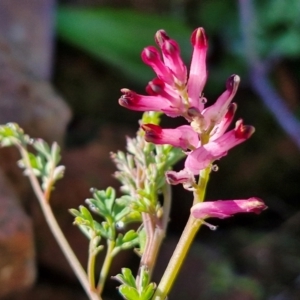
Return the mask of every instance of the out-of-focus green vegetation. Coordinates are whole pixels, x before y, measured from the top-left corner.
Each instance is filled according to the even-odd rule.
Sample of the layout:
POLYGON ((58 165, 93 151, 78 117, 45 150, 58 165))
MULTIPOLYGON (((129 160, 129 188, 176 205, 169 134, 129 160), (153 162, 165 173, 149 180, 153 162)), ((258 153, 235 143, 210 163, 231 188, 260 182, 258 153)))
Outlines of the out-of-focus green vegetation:
MULTIPOLYGON (((141 63, 140 52, 145 46, 153 44, 153 36, 158 29, 165 29, 171 36, 179 42, 184 60, 188 62, 191 51, 191 45, 187 42, 193 28, 200 26, 205 27, 209 37, 215 40, 210 43, 210 52, 214 58, 211 63, 213 68, 210 72, 211 77, 208 83, 208 90, 213 86, 223 84, 225 77, 234 72, 244 76, 246 70, 243 43, 240 27, 240 20, 237 1, 231 0, 225 1, 221 0, 207 1, 191 1, 184 10, 180 11, 180 17, 171 10, 169 14, 148 14, 128 9, 124 9, 64 6, 58 8, 57 17, 57 33, 61 39, 83 50, 111 66, 136 83, 143 85, 154 76, 150 68, 141 63)), ((293 59, 300 55, 300 0, 266 0, 257 2, 255 6, 256 13, 255 17, 256 35, 255 43, 259 54, 263 57, 267 57, 271 55, 276 57, 293 59)))
MULTIPOLYGON (((259 196, 265 200, 270 209, 258 217, 237 217, 220 223, 220 230, 210 235, 215 242, 213 248, 229 253, 232 261, 238 265, 241 274, 252 276, 260 287, 258 295, 253 299, 275 298, 281 295, 287 299, 299 299, 298 277, 300 273, 298 236, 299 221, 293 224, 294 231, 285 228, 282 224, 288 224, 295 212, 300 209, 299 199, 300 195, 299 188, 300 157, 297 149, 286 135, 277 125, 276 121, 250 87, 247 74, 247 63, 237 0, 195 0, 167 1, 163 0, 164 10, 160 11, 156 0, 156 9, 148 13, 129 6, 124 10, 113 7, 92 7, 66 6, 58 7, 57 16, 57 31, 62 53, 66 44, 73 45, 67 49, 76 59, 60 62, 58 78, 55 79, 59 88, 72 103, 75 117, 89 119, 94 118, 95 122, 111 122, 122 124, 135 124, 140 114, 118 107, 119 88, 126 87, 141 91, 147 83, 155 76, 152 70, 141 61, 140 54, 143 48, 149 45, 154 45, 154 34, 159 29, 165 29, 171 37, 178 41, 185 61, 189 67, 192 48, 189 39, 193 29, 200 26, 204 27, 209 39, 208 71, 210 75, 204 92, 209 101, 214 101, 224 89, 226 78, 234 73, 241 76, 242 82, 235 100, 239 106, 236 118, 243 117, 246 123, 254 125, 257 131, 252 138, 240 147, 232 150, 226 158, 218 163, 220 171, 212 175, 208 189, 208 199, 229 199, 239 197, 259 196), (256 230, 262 238, 255 238, 256 243, 250 238, 256 230), (237 236, 238 226, 244 228, 243 234, 237 236), (231 236, 223 232, 233 227, 231 236), (66 71, 69 61, 76 63, 66 71), (268 237, 264 237, 264 231, 268 231, 268 237), (81 49, 76 54, 72 49, 81 49), (168 1, 169 9, 165 8, 168 1)), ((300 0, 257 0, 253 2, 255 9, 254 23, 255 27, 254 45, 256 51, 263 62, 275 57, 270 66, 270 80, 295 115, 300 108, 300 0)), ((179 199, 173 207, 173 220, 170 224, 170 231, 178 233, 185 221, 183 213, 189 211, 189 196, 182 196, 182 187, 175 187, 175 194, 179 199)), ((219 279, 224 280, 224 290, 235 283, 235 277, 224 271, 221 266, 217 271, 224 274, 219 275, 213 272, 213 280, 208 287, 216 292, 214 285, 220 286, 219 279)), ((245 285, 257 292, 257 287, 245 280, 245 285)), ((178 121, 171 119, 171 127, 178 121)), ((89 126, 83 133, 89 133, 89 126)), ((244 284, 239 280, 239 288, 244 284)))
MULTIPOLYGON (((188 27, 174 18, 166 16, 162 17, 158 15, 149 15, 130 10, 120 10, 105 8, 79 8, 63 7, 58 10, 57 19, 57 28, 59 37, 99 59, 109 64, 125 76, 129 76, 132 80, 143 85, 154 76, 150 68, 145 65, 141 62, 140 55, 142 49, 146 46, 154 43, 153 39, 155 32, 159 29, 164 29, 168 32, 181 44, 186 45, 186 42, 191 33, 188 27)), ((181 48, 183 57, 187 58, 191 50, 191 46, 181 48)))

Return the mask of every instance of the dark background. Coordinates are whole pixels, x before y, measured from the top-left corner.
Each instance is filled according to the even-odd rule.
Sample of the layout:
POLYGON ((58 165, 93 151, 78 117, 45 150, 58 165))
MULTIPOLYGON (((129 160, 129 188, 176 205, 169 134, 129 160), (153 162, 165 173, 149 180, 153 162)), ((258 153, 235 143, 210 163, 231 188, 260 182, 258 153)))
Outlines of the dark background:
MULTIPOLYGON (((184 0, 136 1, 64 0, 52 5, 48 12, 56 16, 56 26, 48 26, 50 31, 49 58, 36 69, 49 70, 38 77, 49 80, 70 108, 72 113, 62 142, 65 155, 63 161, 67 167, 66 179, 60 181, 54 194, 53 204, 63 228, 84 263, 86 240, 71 225, 72 219, 67 212, 67 208, 79 206, 89 194, 88 187, 105 188, 109 185, 119 186, 110 174, 115 170, 109 159, 109 152, 124 148, 126 135, 134 136, 141 113, 129 111, 119 106, 120 89, 126 87, 143 94, 146 83, 154 77, 151 70, 141 62, 140 53, 144 46, 154 45, 153 37, 156 31, 162 28, 179 42, 185 62, 189 65, 192 49, 189 39, 192 32, 196 27, 204 27, 209 38, 208 71, 209 77, 204 91, 209 103, 213 103, 224 90, 226 79, 232 74, 241 75, 242 83, 234 100, 238 105, 236 119, 243 118, 245 123, 255 126, 256 131, 249 141, 230 151, 229 155, 218 162, 219 170, 211 175, 206 199, 239 199, 257 196, 263 199, 269 208, 260 215, 241 215, 225 220, 211 220, 212 224, 220 226, 215 233, 204 227, 199 233, 170 299, 300 299, 300 249, 299 235, 300 221, 299 204, 300 160, 299 102, 300 96, 300 2, 295 0, 234 1, 184 0), (293 137, 284 127, 291 120, 296 133, 293 137), (262 78, 260 88, 255 82, 256 73, 262 78), (280 109, 280 104, 292 114, 287 116, 280 109), (269 87, 274 88, 275 96, 270 92, 269 87)), ((19 299, 85 299, 84 295, 53 242, 31 197, 23 195, 22 205, 33 220, 39 273, 35 285, 18 295, 19 299)), ((175 187, 169 232, 158 263, 157 281, 188 218, 192 195, 179 187, 175 187)), ((112 271, 113 276, 123 266, 135 268, 138 260, 130 253, 119 257, 112 271)), ((109 281, 105 294, 112 299, 120 299, 115 290, 116 283, 109 281)), ((172 127, 182 124, 184 120, 163 118, 163 126, 172 127)), ((176 169, 183 167, 181 162, 176 169)))

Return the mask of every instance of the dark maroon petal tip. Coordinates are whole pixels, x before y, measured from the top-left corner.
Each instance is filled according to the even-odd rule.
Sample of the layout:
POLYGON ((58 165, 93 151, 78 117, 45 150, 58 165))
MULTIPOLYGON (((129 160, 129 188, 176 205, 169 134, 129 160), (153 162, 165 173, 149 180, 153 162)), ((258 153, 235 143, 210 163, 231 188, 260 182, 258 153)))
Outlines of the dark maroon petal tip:
POLYGON ((121 92, 125 94, 121 96, 118 101, 121 106, 126 107, 130 106, 131 105, 135 102, 135 96, 136 94, 130 90, 125 88, 121 89, 121 92))
POLYGON ((153 124, 142 124, 141 127, 145 132, 145 140, 148 142, 155 142, 156 140, 161 138, 162 129, 160 126, 153 124))
POLYGON ((158 51, 155 47, 151 46, 147 46, 149 47, 144 48, 141 54, 142 60, 146 63, 152 62, 157 60, 160 59, 160 55, 158 51))
POLYGON ((237 109, 237 104, 235 103, 231 103, 228 108, 227 113, 226 111, 225 118, 227 119, 232 118, 235 113, 237 109))
POLYGON ((240 77, 237 75, 234 74, 230 76, 227 80, 226 85, 226 89, 230 91, 232 91, 236 90, 240 82, 240 77))
POLYGON ((193 31, 191 38, 191 42, 194 47, 205 48, 209 45, 207 45, 207 40, 204 29, 201 27, 193 31))
POLYGON ((150 95, 160 95, 164 89, 165 83, 161 79, 157 78, 155 78, 155 79, 149 82, 146 88, 146 92, 150 95))
POLYGON ((159 29, 155 35, 155 40, 156 44, 160 47, 162 47, 163 43, 167 40, 169 40, 169 36, 167 35, 166 31, 161 29, 160 31, 159 29))
POLYGON ((173 53, 177 53, 180 52, 178 44, 173 40, 166 40, 163 45, 162 48, 164 53, 166 53, 172 55, 173 53))
POLYGON ((260 214, 262 211, 267 209, 268 207, 263 201, 261 198, 256 197, 252 200, 256 200, 256 205, 253 207, 251 211, 256 214, 260 214))
POLYGON ((255 132, 255 128, 253 126, 249 125, 243 125, 243 124, 242 120, 238 120, 240 121, 237 121, 235 131, 235 137, 241 139, 246 139, 250 138, 251 135, 255 132))

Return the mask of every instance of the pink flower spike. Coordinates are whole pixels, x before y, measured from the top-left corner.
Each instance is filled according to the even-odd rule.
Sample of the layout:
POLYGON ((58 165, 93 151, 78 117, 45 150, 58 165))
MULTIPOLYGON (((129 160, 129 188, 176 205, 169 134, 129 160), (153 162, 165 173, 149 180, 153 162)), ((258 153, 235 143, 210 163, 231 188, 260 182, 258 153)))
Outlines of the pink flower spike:
POLYGON ((147 142, 151 142, 155 144, 168 144, 177 147, 181 148, 185 150, 198 147, 199 139, 197 133, 189 125, 185 125, 172 129, 162 129, 160 126, 152 124, 144 124, 140 126, 145 132, 145 139, 147 142))
POLYGON ((230 217, 238 213, 254 213, 258 214, 262 211, 266 209, 267 207, 261 199, 254 197, 248 199, 234 200, 224 200, 203 202, 195 204, 191 209, 191 213, 193 217, 197 219, 218 218, 222 219, 230 217))
POLYGON ((169 39, 167 39, 162 45, 162 52, 165 65, 171 70, 174 76, 178 79, 180 84, 182 85, 186 83, 187 76, 187 72, 186 67, 181 58, 180 54, 180 50, 178 45, 176 41, 169 39))
POLYGON ((227 110, 229 105, 236 93, 238 86, 240 82, 240 77, 237 75, 233 75, 227 80, 226 85, 226 91, 222 93, 222 94, 213 105, 212 105, 203 111, 204 118, 208 121, 209 125, 212 121, 215 124, 219 123, 225 114, 227 110))
POLYGON ((202 28, 197 28, 192 34, 191 41, 194 48, 191 64, 188 82, 188 93, 190 100, 190 106, 195 107, 202 111, 204 107, 204 103, 202 103, 200 99, 203 89, 207 79, 206 60, 206 55, 208 47, 204 29, 202 28))
POLYGON ((160 54, 156 48, 152 46, 149 46, 143 49, 141 56, 144 63, 152 67, 152 68, 159 78, 171 85, 173 85, 174 81, 173 76, 171 72, 168 68, 163 62, 160 56, 160 54))

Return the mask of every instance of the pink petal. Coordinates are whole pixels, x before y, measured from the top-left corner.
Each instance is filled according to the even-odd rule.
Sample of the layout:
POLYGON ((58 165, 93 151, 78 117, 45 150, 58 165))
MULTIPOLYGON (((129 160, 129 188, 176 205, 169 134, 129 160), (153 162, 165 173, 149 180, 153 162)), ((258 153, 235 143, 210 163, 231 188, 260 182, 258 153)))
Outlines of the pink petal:
POLYGON ((199 139, 197 134, 189 125, 185 125, 178 127, 174 129, 162 129, 160 126, 152 124, 144 124, 140 127, 145 131, 145 138, 147 142, 151 142, 155 144, 169 144, 175 147, 181 148, 185 150, 192 148, 196 148, 199 142, 199 139))
POLYGON ((254 213, 258 214, 262 212, 261 211, 266 209, 267 207, 261 199, 255 197, 251 197, 253 198, 238 200, 224 200, 203 202, 195 204, 191 209, 191 213, 193 217, 198 219, 215 218, 219 218, 221 219, 226 218, 238 213, 254 213))
POLYGON ((161 48, 162 48, 162 46, 165 41, 170 39, 165 30, 158 30, 155 35, 155 41, 157 45, 161 48))
POLYGON ((122 106, 132 110, 139 111, 152 111, 163 112, 169 116, 174 117, 181 115, 181 112, 175 107, 165 98, 158 95, 156 96, 148 96, 140 95, 128 89, 121 89, 121 92, 125 94, 119 98, 119 104, 122 106))
POLYGON ((199 171, 207 167, 214 161, 219 159, 227 154, 228 150, 241 143, 248 139, 254 132, 254 127, 245 125, 243 125, 242 120, 236 121, 236 128, 224 134, 217 139, 206 144, 190 152, 187 157, 185 163, 185 168, 187 169, 195 175, 199 175, 199 171))
POLYGON ((158 95, 162 97, 167 99, 172 105, 174 107, 178 108, 179 111, 183 111, 181 112, 184 113, 184 107, 181 99, 179 95, 174 90, 162 80, 158 78, 156 78, 151 81, 147 84, 146 90, 149 95, 158 95))
POLYGON ((234 117, 235 111, 236 113, 237 106, 235 103, 231 103, 228 108, 227 112, 226 113, 222 119, 214 128, 210 134, 210 139, 211 141, 215 140, 224 134, 228 127, 231 123, 234 117))
POLYGON ((166 39, 162 46, 162 52, 165 65, 170 69, 175 77, 179 80, 178 85, 184 85, 186 82, 187 76, 187 72, 186 67, 181 58, 180 54, 180 50, 178 45, 176 41, 170 39, 166 39))
POLYGON ((190 106, 198 108, 202 112, 204 105, 199 98, 201 95, 205 84, 207 79, 206 62, 206 55, 208 47, 204 29, 202 28, 197 28, 193 33, 191 39, 192 44, 194 47, 190 70, 188 82, 188 93, 190 100, 190 106))
MULTIPOLYGON (((206 145, 204 145, 189 153, 185 161, 185 169, 194 174, 195 175, 199 175, 200 170, 202 170, 209 166, 216 158, 210 151, 206 149, 206 145)), ((219 152, 218 159, 227 154, 227 152, 224 152, 222 156, 219 152)))
POLYGON ((218 124, 220 121, 224 116, 225 115, 229 105, 233 98, 236 93, 240 81, 240 77, 237 75, 232 75, 227 81, 226 86, 226 90, 217 100, 214 104, 207 108, 203 111, 203 115, 207 121, 208 124, 218 124))
POLYGON ((156 48, 152 46, 149 46, 143 49, 141 56, 144 63, 152 67, 152 68, 159 78, 171 85, 173 85, 174 81, 172 73, 168 67, 164 64, 161 58, 160 54, 156 48))

